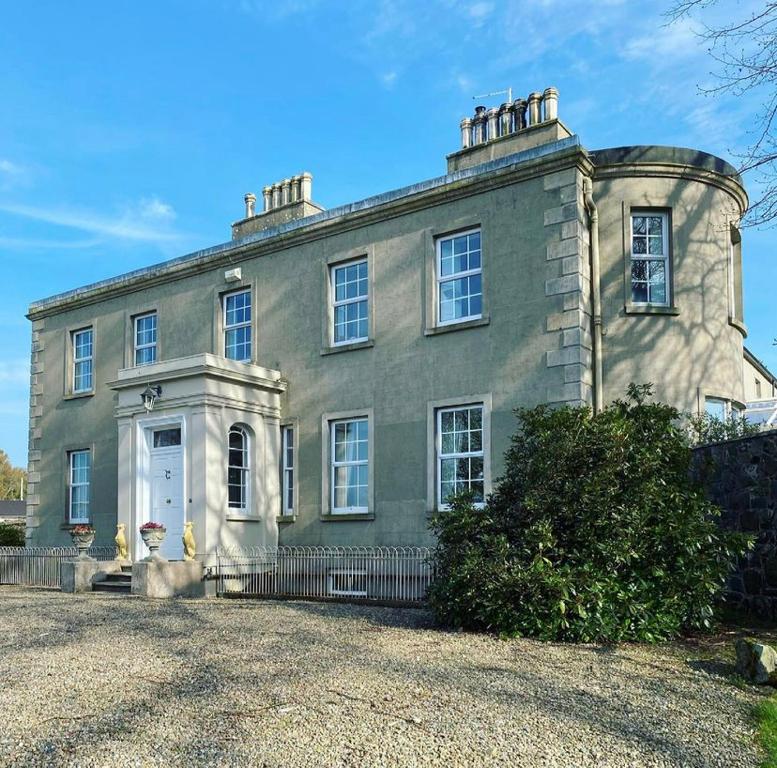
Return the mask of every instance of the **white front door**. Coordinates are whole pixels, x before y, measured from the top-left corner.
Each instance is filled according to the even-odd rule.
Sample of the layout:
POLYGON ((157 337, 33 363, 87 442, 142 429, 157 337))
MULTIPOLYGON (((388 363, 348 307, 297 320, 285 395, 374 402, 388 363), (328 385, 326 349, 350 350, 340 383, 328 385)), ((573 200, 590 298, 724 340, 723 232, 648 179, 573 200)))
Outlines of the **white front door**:
POLYGON ((183 558, 182 539, 184 524, 183 484, 183 456, 181 440, 181 426, 153 428, 150 437, 150 502, 149 519, 163 524, 167 531, 160 553, 169 560, 179 560, 183 558))

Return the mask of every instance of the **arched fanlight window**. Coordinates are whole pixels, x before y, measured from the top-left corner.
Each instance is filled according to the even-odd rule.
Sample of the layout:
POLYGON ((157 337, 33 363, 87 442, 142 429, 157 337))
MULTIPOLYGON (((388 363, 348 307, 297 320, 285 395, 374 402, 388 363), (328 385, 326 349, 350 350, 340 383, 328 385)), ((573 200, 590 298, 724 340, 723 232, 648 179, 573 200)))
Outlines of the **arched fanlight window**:
POLYGON ((247 430, 240 426, 234 425, 229 429, 228 444, 228 506, 230 510, 236 510, 248 513, 249 508, 250 468, 249 437, 247 430))

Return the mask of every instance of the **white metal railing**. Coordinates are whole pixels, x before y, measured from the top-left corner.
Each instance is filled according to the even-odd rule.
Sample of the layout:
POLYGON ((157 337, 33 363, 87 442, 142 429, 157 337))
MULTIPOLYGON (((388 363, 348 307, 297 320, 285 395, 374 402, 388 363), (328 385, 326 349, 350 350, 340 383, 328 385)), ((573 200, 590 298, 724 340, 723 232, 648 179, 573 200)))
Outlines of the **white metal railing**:
POLYGON ((217 553, 217 593, 222 596, 252 596, 364 601, 393 604, 418 604, 424 602, 427 590, 433 579, 432 553, 430 549, 417 547, 324 547, 284 546, 276 549, 254 548, 218 548, 217 553))
MULTIPOLYGON (((76 557, 78 553, 76 546, 66 547, 0 547, 0 585, 17 585, 55 587, 60 587, 60 565, 62 561, 76 557)), ((115 559, 116 551, 114 546, 91 547, 87 554, 101 561, 115 559)))

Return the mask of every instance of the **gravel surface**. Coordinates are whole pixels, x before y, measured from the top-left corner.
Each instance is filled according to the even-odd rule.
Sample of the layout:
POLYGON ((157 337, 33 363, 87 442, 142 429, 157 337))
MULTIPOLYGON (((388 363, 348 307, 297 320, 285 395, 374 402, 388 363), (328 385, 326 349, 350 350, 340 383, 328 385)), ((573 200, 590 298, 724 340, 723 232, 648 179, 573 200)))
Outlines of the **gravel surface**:
POLYGON ((447 766, 641 766, 756 766, 759 761, 749 712, 762 693, 732 685, 715 665, 689 660, 672 648, 570 646, 438 631, 425 611, 337 605, 226 600, 158 601, 100 594, 76 596, 49 591, 0 587, 0 764, 15 766, 447 766))

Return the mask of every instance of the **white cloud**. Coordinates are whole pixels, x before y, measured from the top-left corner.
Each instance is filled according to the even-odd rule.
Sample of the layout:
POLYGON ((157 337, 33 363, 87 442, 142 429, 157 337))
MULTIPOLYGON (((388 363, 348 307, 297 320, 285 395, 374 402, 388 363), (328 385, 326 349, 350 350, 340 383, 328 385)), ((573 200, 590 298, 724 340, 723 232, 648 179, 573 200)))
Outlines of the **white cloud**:
POLYGON ((467 8, 467 14, 474 22, 476 26, 482 25, 492 13, 494 9, 494 4, 491 2, 480 1, 474 3, 467 8))
POLYGON ((43 207, 14 204, 0 203, 0 211, 16 216, 83 231, 96 235, 134 241, 167 242, 179 240, 181 235, 171 230, 167 224, 175 215, 172 207, 154 196, 126 206, 120 213, 114 216, 62 207, 43 207))
POLYGON ((627 41, 620 54, 627 60, 646 59, 652 62, 659 61, 664 67, 669 66, 675 61, 695 56, 700 52, 701 46, 698 34, 699 28, 698 24, 688 18, 667 26, 658 26, 653 28, 649 34, 635 37, 627 41))
POLYGON ((128 212, 130 216, 135 214, 142 219, 159 220, 171 220, 176 217, 176 213, 171 205, 162 201, 157 196, 153 196, 149 198, 144 198, 140 200, 136 207, 131 207, 128 212))
POLYGON ((392 88, 397 80, 397 71, 391 71, 385 73, 381 75, 381 81, 384 87, 388 89, 392 88))

